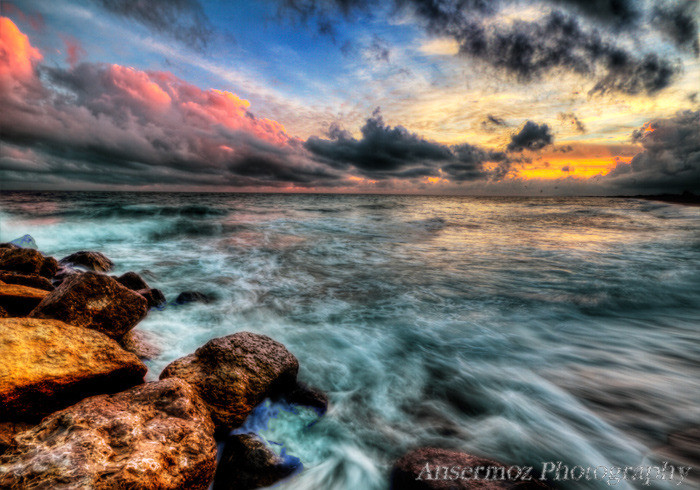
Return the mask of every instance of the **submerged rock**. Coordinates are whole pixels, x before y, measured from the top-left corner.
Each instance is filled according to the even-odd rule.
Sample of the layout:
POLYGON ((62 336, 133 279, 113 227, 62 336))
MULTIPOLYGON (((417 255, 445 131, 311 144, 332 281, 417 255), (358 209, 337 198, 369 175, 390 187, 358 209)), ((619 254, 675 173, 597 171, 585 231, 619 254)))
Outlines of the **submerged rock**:
POLYGON ((217 467, 213 490, 250 490, 270 486, 282 479, 291 475, 301 467, 300 461, 296 458, 283 458, 277 455, 257 436, 250 434, 232 434, 226 439, 221 457, 217 467))
POLYGON ((119 341, 120 344, 125 350, 134 354, 141 359, 145 360, 157 358, 162 351, 154 345, 155 342, 152 334, 141 330, 131 330, 122 337, 119 341))
POLYGON ((6 312, 10 316, 27 316, 49 293, 45 290, 14 284, 7 284, 0 281, 0 305, 6 312))
POLYGON ((7 284, 16 284, 49 291, 55 289, 50 280, 37 274, 21 274, 14 272, 0 271, 0 281, 1 281, 7 284))
POLYGON ((113 266, 113 262, 103 254, 101 252, 89 251, 78 251, 58 261, 60 265, 65 265, 80 266, 96 272, 107 272, 111 270, 113 266))
POLYGON ((0 459, 0 488, 22 488, 161 489, 206 489, 213 478, 216 461, 216 445, 213 436, 214 429, 206 407, 189 384, 177 379, 171 379, 141 385, 117 394, 91 397, 46 418, 37 426, 16 436, 15 443, 0 459))
POLYGON ((161 290, 153 288, 154 289, 146 289, 135 291, 141 295, 147 300, 149 308, 158 307, 164 306, 166 303, 166 299, 164 295, 161 290))
POLYGON ((150 289, 149 286, 143 278, 138 274, 131 271, 127 272, 116 278, 117 281, 124 286, 134 291, 142 290, 146 289, 150 289))
POLYGON ((137 324, 147 314, 148 308, 147 299, 123 286, 109 276, 92 272, 69 276, 61 285, 47 295, 29 316, 36 318, 53 318, 74 325, 100 331, 116 339, 120 338, 137 324))
POLYGON ((180 293, 175 300, 175 304, 181 305, 193 302, 211 303, 211 298, 205 294, 197 291, 186 291, 180 293))
POLYGON ((175 361, 166 367, 160 376, 161 380, 173 377, 180 378, 192 384, 211 410, 217 429, 224 431, 240 426, 248 415, 263 399, 276 393, 291 392, 296 386, 296 378, 299 366, 296 358, 280 343, 275 341, 269 337, 248 332, 241 332, 225 337, 211 340, 191 354, 175 361))
POLYGON ((508 469, 516 467, 457 451, 428 447, 424 447, 409 452, 397 461, 392 469, 390 485, 392 490, 432 490, 436 489, 453 490, 469 489, 492 490, 503 490, 514 489, 521 490, 534 489, 541 490, 550 488, 537 480, 537 475, 530 475, 533 480, 525 481, 516 478, 517 470, 510 470, 513 479, 509 480, 507 476, 508 469), (456 478, 451 478, 456 475, 449 471, 454 468, 457 472, 456 478), (491 471, 490 477, 486 478, 486 471, 491 471))
POLYGON ((5 248, 0 255, 0 270, 14 272, 27 275, 39 275, 48 278, 52 278, 55 274, 58 268, 58 262, 52 257, 46 257, 39 251, 27 248, 5 248))
POLYGON ((87 396, 118 391, 142 382, 147 368, 136 356, 122 349, 116 342, 99 332, 69 325, 59 321, 23 318, 0 319, 0 420, 36 420, 54 411, 65 407, 87 396))

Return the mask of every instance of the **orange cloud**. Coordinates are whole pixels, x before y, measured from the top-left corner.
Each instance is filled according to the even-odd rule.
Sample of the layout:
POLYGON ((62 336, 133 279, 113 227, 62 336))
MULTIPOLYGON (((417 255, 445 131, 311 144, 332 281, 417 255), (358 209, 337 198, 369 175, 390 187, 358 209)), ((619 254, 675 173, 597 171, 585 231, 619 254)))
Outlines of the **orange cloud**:
POLYGON ((110 65, 108 75, 114 85, 134 100, 154 109, 162 109, 171 104, 171 97, 156 83, 152 81, 146 72, 138 71, 133 68, 116 65, 110 65))
POLYGON ((44 58, 36 48, 32 47, 27 36, 21 32, 15 24, 8 17, 0 17, 0 90, 5 91, 9 91, 16 87, 18 83, 29 81, 34 78, 34 64, 44 58))

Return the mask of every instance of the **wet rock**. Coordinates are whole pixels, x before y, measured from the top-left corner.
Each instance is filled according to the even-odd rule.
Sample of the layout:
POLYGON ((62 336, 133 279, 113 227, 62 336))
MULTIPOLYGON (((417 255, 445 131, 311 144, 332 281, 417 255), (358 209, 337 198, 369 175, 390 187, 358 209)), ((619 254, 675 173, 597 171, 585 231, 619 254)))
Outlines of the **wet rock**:
POLYGON ((197 291, 186 291, 180 293, 175 300, 175 304, 182 305, 187 303, 196 302, 209 303, 211 302, 211 298, 205 294, 197 291))
POLYGON ((27 248, 11 248, 3 249, 3 252, 0 256, 0 270, 14 272, 27 275, 39 275, 48 278, 52 278, 55 274, 58 268, 58 262, 52 257, 46 257, 39 251, 27 248))
POLYGON ((432 490, 436 489, 455 490, 467 489, 496 490, 516 489, 521 490, 534 489, 541 490, 549 488, 533 476, 531 481, 516 480, 517 470, 510 471, 513 479, 509 480, 505 473, 501 480, 501 472, 508 471, 511 466, 462 452, 436 448, 424 447, 409 452, 397 461, 392 470, 390 484, 392 490, 432 490), (453 474, 448 470, 459 467, 456 479, 449 478, 453 474), (488 467, 494 468, 490 470, 494 476, 485 479, 486 472, 488 467), (481 467, 480 472, 476 474, 479 478, 473 478, 477 467, 481 467), (444 468, 448 468, 446 479, 444 468), (435 470, 441 468, 437 476, 435 470), (461 478, 464 468, 465 478, 461 478))
POLYGON ((175 361, 166 367, 159 377, 163 379, 178 377, 192 384, 211 410, 213 419, 219 431, 225 431, 240 426, 248 415, 264 398, 280 393, 291 392, 296 386, 296 378, 299 368, 297 359, 280 343, 266 336, 244 331, 228 336, 211 340, 191 354, 175 361))
POLYGON ((33 424, 22 422, 0 422, 0 455, 4 454, 9 449, 15 445, 14 438, 16 435, 33 427, 33 424))
POLYGON ((164 306, 166 303, 166 299, 164 295, 161 290, 157 289, 144 289, 136 291, 136 292, 141 295, 147 300, 149 308, 158 307, 164 306))
POLYGON ((1 281, 7 284, 16 284, 49 291, 55 289, 50 280, 46 278, 36 274, 29 275, 16 273, 17 272, 0 271, 0 281, 1 281))
POLYGON ((18 247, 22 248, 39 249, 35 241, 31 235, 27 234, 19 238, 13 240, 9 243, 18 247))
POLYGON ((130 271, 116 278, 117 281, 124 286, 134 291, 137 291, 146 289, 150 289, 149 286, 142 277, 138 274, 134 272, 130 271))
POLYGON ((147 314, 148 306, 145 298, 123 286, 109 276, 92 272, 87 272, 68 277, 61 285, 47 295, 29 316, 36 318, 52 318, 74 325, 100 331, 116 339, 120 338, 137 324, 147 314))
POLYGON ((69 277, 75 275, 82 274, 84 271, 79 270, 67 265, 62 265, 58 267, 57 271, 52 279, 52 284, 55 288, 59 286, 69 277))
POLYGON ((0 319, 9 317, 9 315, 7 311, 4 308, 0 307, 0 319))
POLYGON ((52 414, 35 427, 16 436, 15 443, 0 459, 0 488, 14 488, 167 489, 206 489, 213 477, 216 463, 216 445, 213 436, 213 426, 206 407, 189 384, 175 378, 154 383, 147 383, 114 395, 104 395, 88 398, 62 411, 52 414))
POLYGON ((145 331, 135 329, 128 332, 120 339, 119 343, 125 350, 134 354, 142 360, 147 360, 156 358, 161 354, 161 350, 155 345, 155 339, 153 335, 145 331))
POLYGON ((298 381, 294 389, 289 393, 284 395, 284 399, 289 403, 303 406, 311 408, 321 415, 326 413, 328 406, 328 398, 326 394, 319 390, 311 387, 303 383, 298 381))
POLYGON ((142 382, 147 368, 136 356, 122 349, 115 341, 96 331, 65 324, 59 321, 23 318, 0 319, 0 421, 34 421, 54 411, 65 407, 87 396, 118 391, 142 382))
POLYGON ((275 454, 260 438, 253 434, 237 434, 230 436, 226 439, 222 455, 217 467, 215 479, 213 486, 214 490, 247 490, 267 487, 292 474, 302 466, 298 458, 283 458, 275 454))
POLYGON ((15 284, 7 284, 0 281, 0 305, 6 312, 10 316, 27 316, 49 293, 48 291, 15 284))
POLYGON ((4 243, 0 243, 0 254, 2 254, 4 250, 9 249, 17 249, 22 248, 17 245, 11 242, 2 242, 4 243))
POLYGON ((101 252, 89 251, 78 251, 58 261, 60 265, 65 265, 80 266, 92 271, 101 272, 107 272, 111 270, 113 266, 113 262, 103 254, 101 252))

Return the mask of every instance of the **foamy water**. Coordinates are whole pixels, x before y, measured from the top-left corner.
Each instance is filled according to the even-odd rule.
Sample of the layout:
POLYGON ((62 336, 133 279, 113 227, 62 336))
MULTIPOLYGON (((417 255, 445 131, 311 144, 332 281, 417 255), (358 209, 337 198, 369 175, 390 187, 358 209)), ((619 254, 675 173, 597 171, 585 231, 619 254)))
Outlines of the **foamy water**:
MULTIPOLYGON (((41 250, 59 258, 82 248, 102 251, 116 262, 115 274, 135 270, 171 300, 183 290, 198 290, 216 297, 215 302, 152 310, 138 328, 152 332, 163 355, 148 363, 151 380, 171 361, 195 350, 209 339, 244 330, 266 334, 285 344, 301 363, 300 379, 327 392, 331 410, 318 422, 308 410, 279 410, 261 434, 301 460, 305 469, 279 488, 320 489, 384 489, 393 460, 418 444, 455 448, 513 464, 541 466, 542 461, 562 461, 571 465, 640 465, 660 459, 654 450, 665 443, 668 434, 700 424, 700 209, 645 201, 600 198, 558 199, 298 195, 5 193, 0 198, 0 242, 31 233, 41 250)), ((560 485, 565 488, 610 487, 603 481, 560 485)), ((630 482, 620 482, 615 488, 630 488, 630 482)))

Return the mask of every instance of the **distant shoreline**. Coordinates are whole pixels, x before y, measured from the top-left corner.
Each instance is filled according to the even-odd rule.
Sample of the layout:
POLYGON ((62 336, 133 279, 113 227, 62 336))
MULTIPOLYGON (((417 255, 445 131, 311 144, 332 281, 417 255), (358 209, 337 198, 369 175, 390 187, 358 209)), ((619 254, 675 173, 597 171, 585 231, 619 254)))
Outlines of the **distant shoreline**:
POLYGON ((700 206, 700 196, 687 191, 681 194, 668 194, 646 195, 624 196, 613 196, 620 198, 631 198, 665 202, 685 205, 690 206, 700 206))

